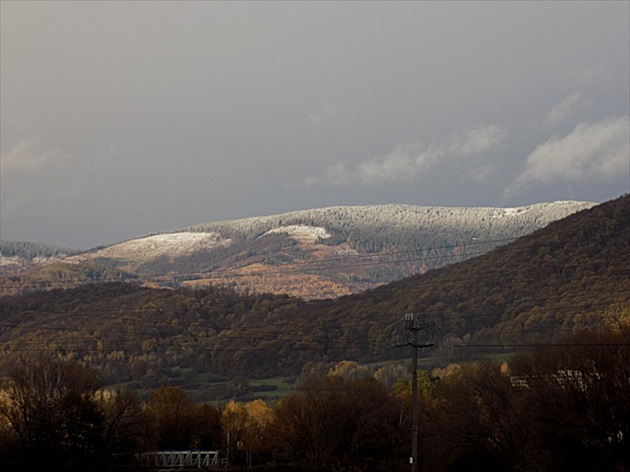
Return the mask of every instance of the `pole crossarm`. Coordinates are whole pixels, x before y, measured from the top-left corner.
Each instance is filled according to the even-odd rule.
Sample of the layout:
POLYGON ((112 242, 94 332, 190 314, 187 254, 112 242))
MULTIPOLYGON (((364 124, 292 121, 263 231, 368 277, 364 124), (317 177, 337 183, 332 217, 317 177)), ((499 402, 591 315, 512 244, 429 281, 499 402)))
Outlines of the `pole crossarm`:
POLYGON ((411 342, 407 342, 405 343, 398 343, 393 346, 398 347, 407 347, 407 346, 421 349, 424 348, 428 348, 435 347, 435 344, 431 343, 429 344, 415 343, 411 342))

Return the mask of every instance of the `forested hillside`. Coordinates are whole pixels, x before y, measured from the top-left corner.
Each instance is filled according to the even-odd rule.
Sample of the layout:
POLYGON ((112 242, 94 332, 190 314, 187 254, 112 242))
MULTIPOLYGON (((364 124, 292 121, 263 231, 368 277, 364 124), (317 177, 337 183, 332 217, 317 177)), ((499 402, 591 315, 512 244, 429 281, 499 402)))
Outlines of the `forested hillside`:
POLYGON ((31 261, 35 259, 58 258, 64 257, 76 254, 82 251, 74 249, 66 248, 38 243, 0 240, 0 255, 4 258, 10 259, 14 258, 26 261, 31 261))
POLYGON ((464 342, 511 344, 547 341, 568 336, 575 331, 612 326, 624 320, 628 323, 630 301, 630 196, 624 196, 553 223, 506 246, 474 259, 375 289, 370 295, 355 299, 354 308, 361 311, 369 306, 381 307, 382 312, 411 311, 425 315, 439 323, 444 331, 464 342))
POLYGON ((274 376, 295 376, 312 365, 346 360, 364 363, 407 357, 408 351, 391 347, 404 337, 402 316, 409 311, 433 321, 441 328, 442 342, 434 354, 449 362, 492 348, 499 351, 513 350, 520 345, 551 342, 585 329, 594 330, 630 322, 630 196, 625 196, 577 213, 482 256, 355 295, 311 302, 288 296, 245 294, 228 288, 211 287, 192 289, 155 289, 127 283, 96 284, 65 290, 59 289, 0 299, 0 352, 4 361, 25 352, 52 351, 102 369, 109 383, 134 380, 138 385, 155 386, 162 382, 178 382, 177 376, 186 368, 222 379, 241 377, 251 379, 274 376))

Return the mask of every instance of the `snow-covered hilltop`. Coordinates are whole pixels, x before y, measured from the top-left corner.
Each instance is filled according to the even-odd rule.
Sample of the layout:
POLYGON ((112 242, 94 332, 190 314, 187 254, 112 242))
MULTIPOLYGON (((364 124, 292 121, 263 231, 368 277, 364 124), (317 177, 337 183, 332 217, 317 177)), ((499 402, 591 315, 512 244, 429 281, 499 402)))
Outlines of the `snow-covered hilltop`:
MULTIPOLYGON (((207 223, 169 232, 146 236, 129 240, 72 258, 78 260, 101 258, 116 258, 146 262, 158 258, 181 258, 195 254, 215 252, 237 245, 243 252, 257 252, 256 248, 269 236, 288 237, 303 244, 325 244, 329 246, 346 245, 336 252, 374 253, 412 249, 421 251, 462 245, 473 241, 493 243, 517 238, 578 211, 591 208, 595 203, 574 201, 560 201, 512 208, 478 207, 444 207, 404 205, 400 204, 355 206, 338 206, 289 212, 280 214, 207 223)), ((273 258, 273 251, 268 251, 268 260, 273 258)))
POLYGON ((176 233, 166 233, 143 237, 116 244, 82 256, 74 256, 74 261, 83 258, 104 257, 140 259, 150 259, 163 256, 178 257, 201 250, 210 250, 230 245, 231 241, 216 233, 198 232, 180 232, 176 233))
POLYGON ((316 209, 295 211, 274 215, 223 221, 192 226, 183 230, 194 232, 215 232, 225 235, 237 234, 248 239, 255 238, 268 232, 291 226, 309 226, 322 228, 330 234, 347 233, 358 235, 367 235, 371 238, 385 237, 391 240, 407 239, 409 232, 417 233, 429 233, 433 231, 449 231, 470 233, 481 239, 491 239, 498 233, 508 232, 513 236, 518 237, 578 211, 590 208, 596 204, 591 202, 571 201, 559 201, 512 208, 480 207, 450 207, 405 205, 401 204, 354 206, 338 206, 316 209))
MULTIPOLYGON (((62 258, 75 266, 85 263, 114 267, 150 283, 170 286, 224 284, 258 292, 279 292, 310 298, 332 297, 359 291, 479 255, 575 213, 596 206, 593 202, 560 201, 513 208, 475 207, 447 207, 400 205, 338 206, 289 212, 280 214, 207 223, 162 233, 148 235, 62 258)), ((7 257, 15 258, 16 254, 6 253, 7 257)))

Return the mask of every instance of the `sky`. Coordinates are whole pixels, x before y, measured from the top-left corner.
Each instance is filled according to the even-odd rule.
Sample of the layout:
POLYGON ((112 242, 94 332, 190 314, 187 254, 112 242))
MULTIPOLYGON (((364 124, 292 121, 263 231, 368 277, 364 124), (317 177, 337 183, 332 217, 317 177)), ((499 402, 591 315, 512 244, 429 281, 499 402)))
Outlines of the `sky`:
POLYGON ((97 1, 0 1, 0 211, 0 236, 3 240, 36 242, 83 250, 157 232, 174 230, 202 223, 341 205, 406 204, 429 206, 477 206, 510 207, 560 200, 607 201, 630 192, 630 2, 624 1, 486 1, 345 1, 97 1))

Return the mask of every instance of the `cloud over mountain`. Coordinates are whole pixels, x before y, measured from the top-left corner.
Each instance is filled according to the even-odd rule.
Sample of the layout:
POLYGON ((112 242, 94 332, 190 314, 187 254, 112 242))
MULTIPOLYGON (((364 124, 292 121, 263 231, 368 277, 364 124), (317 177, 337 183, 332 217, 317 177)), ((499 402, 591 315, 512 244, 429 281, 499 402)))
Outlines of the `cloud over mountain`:
POLYGON ((510 191, 515 191, 529 184, 545 184, 551 182, 563 180, 568 181, 585 181, 610 178, 620 174, 628 175, 630 164, 630 124, 628 116, 612 117, 594 123, 580 122, 572 132, 563 137, 551 139, 537 147, 527 158, 524 170, 514 181, 510 191))
POLYGON ((474 127, 458 132, 453 133, 448 139, 442 142, 432 142, 428 144, 419 142, 399 144, 387 155, 364 160, 351 166, 347 161, 340 161, 330 166, 327 170, 327 178, 338 183, 357 183, 368 186, 381 184, 388 181, 408 180, 443 163, 460 159, 476 157, 498 147, 505 142, 506 133, 499 125, 487 125, 474 127))

